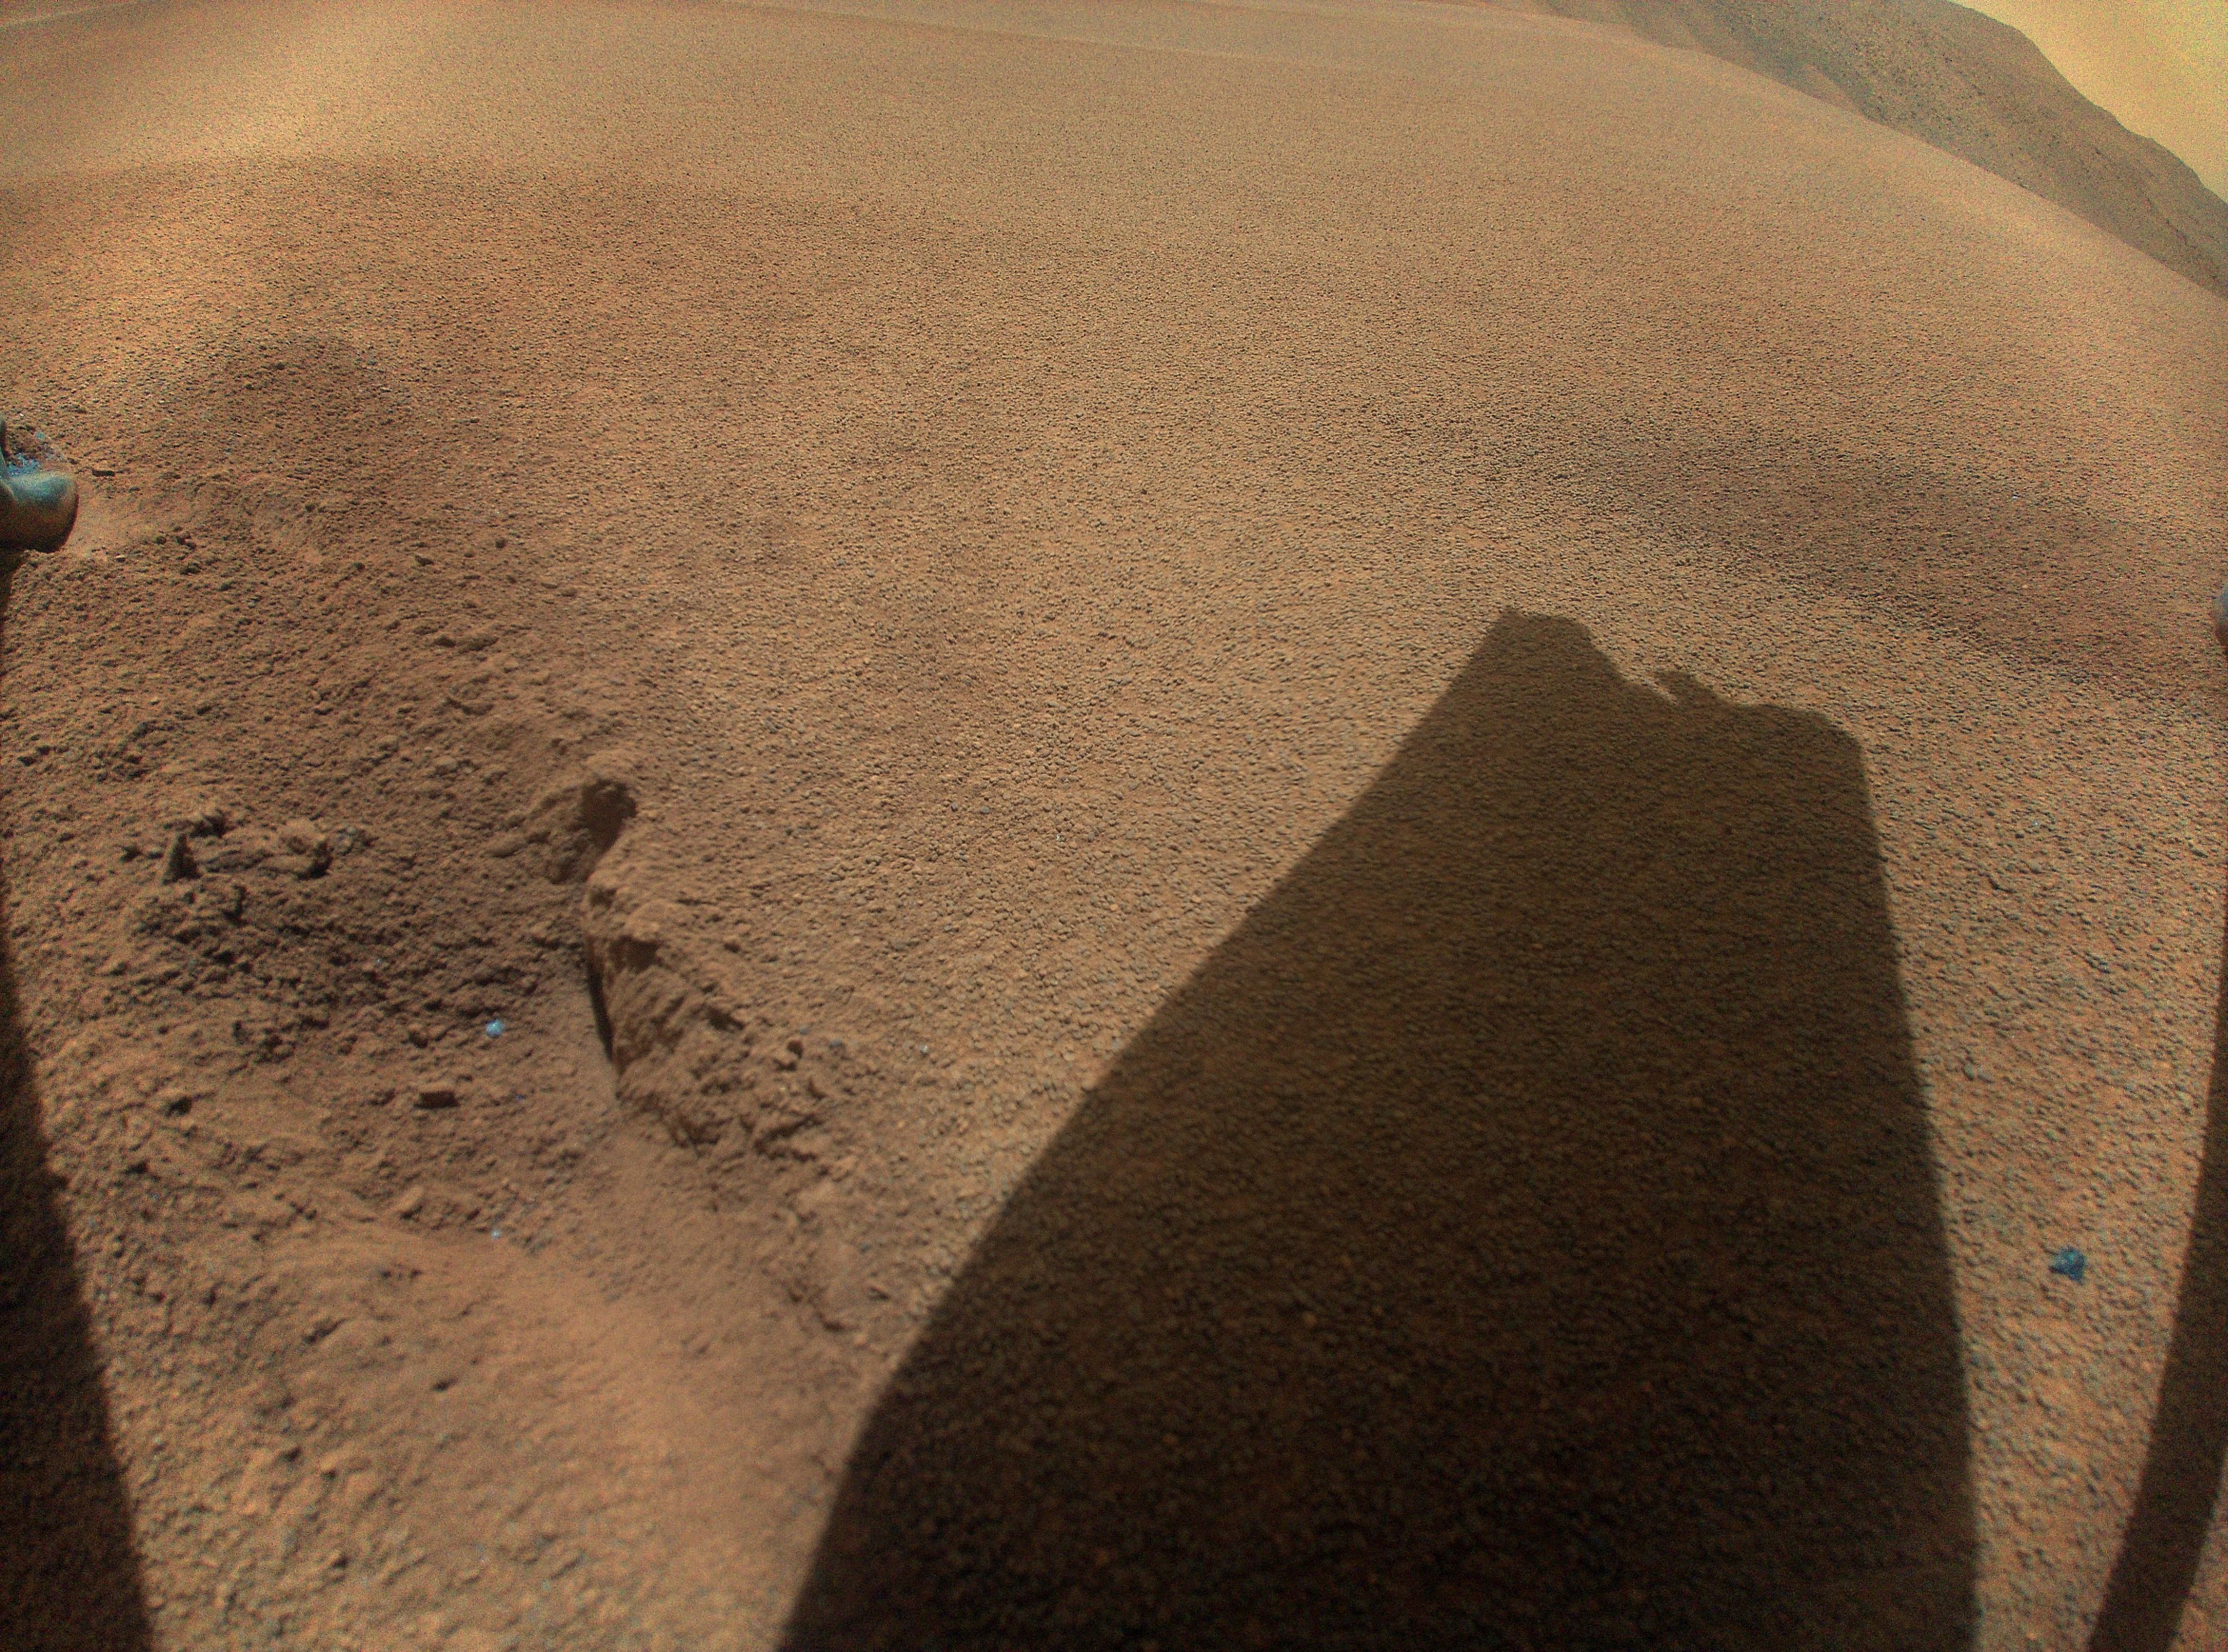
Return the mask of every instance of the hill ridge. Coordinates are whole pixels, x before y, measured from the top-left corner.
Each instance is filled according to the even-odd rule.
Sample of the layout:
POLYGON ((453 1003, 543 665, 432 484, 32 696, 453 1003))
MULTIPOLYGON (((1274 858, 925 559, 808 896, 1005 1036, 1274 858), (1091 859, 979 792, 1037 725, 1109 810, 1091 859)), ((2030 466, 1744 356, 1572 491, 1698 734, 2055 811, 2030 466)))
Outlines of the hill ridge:
POLYGON ((1663 45, 1705 52, 1940 147, 2062 207, 2213 291, 2228 298, 2228 206, 2170 149, 2129 128, 2078 90, 2021 30, 1950 0, 1487 0, 1502 8, 1623 27, 1663 45))

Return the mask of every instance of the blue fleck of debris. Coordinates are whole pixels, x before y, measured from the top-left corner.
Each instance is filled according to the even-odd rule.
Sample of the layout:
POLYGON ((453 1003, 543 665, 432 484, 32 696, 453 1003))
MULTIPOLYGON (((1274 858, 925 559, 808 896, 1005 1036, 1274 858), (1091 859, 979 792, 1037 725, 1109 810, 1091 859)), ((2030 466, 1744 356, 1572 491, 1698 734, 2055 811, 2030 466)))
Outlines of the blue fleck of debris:
POLYGON ((2084 1282, 2087 1263, 2085 1256, 2079 1249, 2069 1246, 2060 1250, 2054 1254, 2049 1265, 2052 1272, 2067 1278, 2077 1284, 2084 1282))
POLYGON ((502 1239, 503 1233, 500 1227, 495 1227, 490 1229, 490 1238, 498 1240, 502 1239))
POLYGON ((486 1036, 492 1039, 501 1036, 506 1030, 504 1022, 498 1019, 488 1022, 484 1029, 486 1036))

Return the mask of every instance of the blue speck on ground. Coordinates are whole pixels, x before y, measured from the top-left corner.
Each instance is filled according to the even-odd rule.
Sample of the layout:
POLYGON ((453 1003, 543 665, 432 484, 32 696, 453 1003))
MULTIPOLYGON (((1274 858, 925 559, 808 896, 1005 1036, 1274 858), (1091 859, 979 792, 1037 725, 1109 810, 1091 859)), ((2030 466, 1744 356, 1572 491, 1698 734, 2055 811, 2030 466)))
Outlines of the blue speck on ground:
POLYGON ((501 1036, 506 1030, 504 1022, 499 1019, 488 1021, 484 1029, 486 1036, 491 1039, 501 1036))
POLYGON ((2079 1249, 2068 1246, 2056 1252, 2050 1262, 2050 1271, 2065 1277, 2077 1284, 2084 1282, 2087 1263, 2085 1256, 2079 1249))

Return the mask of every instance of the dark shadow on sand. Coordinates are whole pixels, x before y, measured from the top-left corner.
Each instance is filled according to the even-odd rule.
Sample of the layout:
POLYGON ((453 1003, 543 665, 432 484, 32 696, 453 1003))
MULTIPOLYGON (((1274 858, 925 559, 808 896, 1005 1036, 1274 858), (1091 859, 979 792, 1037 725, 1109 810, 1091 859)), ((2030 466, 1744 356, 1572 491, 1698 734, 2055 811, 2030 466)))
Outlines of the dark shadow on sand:
MULTIPOLYGON (((35 1083, 21 1028, 7 914, 0 910, 0 1645, 11 1652, 139 1652, 151 1645, 126 1495, 112 1448, 102 1382, 67 1229, 59 1208, 40 1126, 35 1083)), ((0 616, 4 616, 13 579, 12 555, 0 551, 0 616)), ((3 865, 0 867, 0 900, 7 900, 3 865)))
POLYGON ((2174 1329, 2137 1498, 2090 1644, 2090 1652, 2167 1652, 2174 1644, 2212 1522, 2228 1450, 2228 937, 2224 937, 2224 972, 2201 1162, 2174 1329))
POLYGON ((1955 1649, 1972 1641, 1974 1532, 1967 1429, 1948 1255, 1860 749, 1816 715, 1728 703, 1681 678, 1663 695, 1625 682, 1574 624, 1510 613, 1367 791, 1143 1028, 1023 1183, 957 1281, 862 1434, 786 1638, 790 1649, 1367 1648, 1955 1649))

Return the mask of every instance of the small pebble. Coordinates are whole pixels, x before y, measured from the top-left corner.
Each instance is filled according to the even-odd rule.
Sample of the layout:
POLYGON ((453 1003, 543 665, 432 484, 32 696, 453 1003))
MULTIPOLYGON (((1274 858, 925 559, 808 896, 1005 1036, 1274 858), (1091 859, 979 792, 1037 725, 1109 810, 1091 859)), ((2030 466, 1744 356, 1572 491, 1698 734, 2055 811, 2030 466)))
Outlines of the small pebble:
POLYGON ((2077 1284, 2084 1282, 2087 1263, 2084 1254, 2078 1248, 2065 1247, 2054 1254, 2050 1264, 2050 1271, 2065 1277, 2077 1284))

